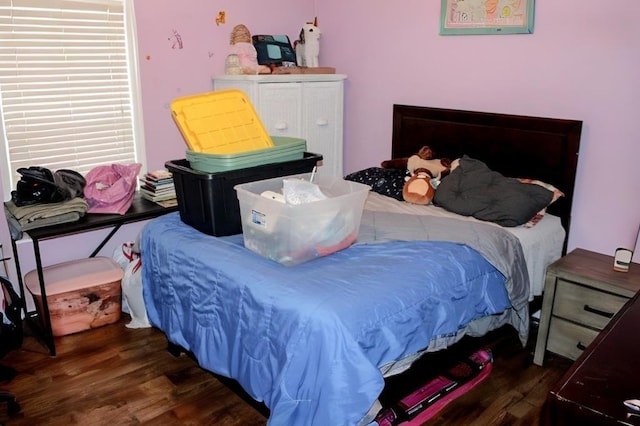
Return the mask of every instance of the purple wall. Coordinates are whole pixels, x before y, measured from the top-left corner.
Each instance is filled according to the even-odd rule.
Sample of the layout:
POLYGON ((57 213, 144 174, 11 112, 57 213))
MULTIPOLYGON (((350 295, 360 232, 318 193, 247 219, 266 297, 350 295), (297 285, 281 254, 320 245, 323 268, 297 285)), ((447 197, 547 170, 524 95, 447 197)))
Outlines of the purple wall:
POLYGON ((335 66, 349 77, 346 88, 345 157, 346 172, 377 164, 390 155, 391 121, 392 104, 397 103, 584 120, 569 249, 580 247, 612 255, 617 247, 633 247, 636 230, 640 224, 640 185, 634 174, 640 154, 637 127, 640 108, 640 37, 636 36, 636 17, 640 15, 640 3, 628 0, 607 4, 593 0, 566 0, 558 2, 536 2, 535 27, 532 35, 439 36, 440 1, 407 0, 392 7, 387 3, 326 0, 318 3, 318 14, 323 23, 323 53, 321 63, 335 66))
POLYGON ((294 42, 303 23, 314 18, 313 2, 309 1, 276 0, 267 2, 254 1, 221 3, 202 0, 192 0, 179 2, 163 0, 135 0, 138 38, 138 54, 140 67, 148 166, 152 169, 164 167, 165 161, 184 158, 186 145, 170 115, 170 102, 178 97, 212 91, 211 77, 215 74, 223 74, 225 58, 228 52, 230 33, 236 24, 245 24, 253 34, 286 34, 294 42), (222 9, 225 13, 226 23, 217 25, 216 19, 222 9), (177 43, 174 31, 180 35, 181 43, 177 43))
MULTIPOLYGON (((636 130, 640 106, 640 38, 636 34, 635 17, 640 16, 640 3, 633 0, 620 0, 610 5, 594 0, 566 0, 559 2, 537 2, 533 35, 439 36, 440 1, 406 0, 401 3, 325 0, 214 3, 206 1, 135 0, 148 168, 162 168, 165 161, 184 157, 185 145, 170 116, 169 103, 176 97, 210 91, 212 75, 222 73, 231 29, 238 23, 246 24, 253 34, 285 33, 294 41, 302 24, 317 15, 322 33, 320 65, 337 67, 337 71, 348 75, 345 88, 345 173, 374 165, 390 156, 392 105, 396 103, 584 120, 569 249, 580 247, 611 255, 617 247, 631 247, 640 219, 639 183, 633 174, 640 151, 636 130), (215 25, 220 10, 226 11, 226 24, 215 25), (181 48, 173 32, 180 34, 181 48)), ((46 263, 76 256, 79 250, 90 251, 82 239, 56 241, 49 250, 46 263)), ((5 225, 0 224, 0 237, 7 250, 11 245, 5 225)), ((133 229, 119 239, 120 243, 136 233, 133 229)))

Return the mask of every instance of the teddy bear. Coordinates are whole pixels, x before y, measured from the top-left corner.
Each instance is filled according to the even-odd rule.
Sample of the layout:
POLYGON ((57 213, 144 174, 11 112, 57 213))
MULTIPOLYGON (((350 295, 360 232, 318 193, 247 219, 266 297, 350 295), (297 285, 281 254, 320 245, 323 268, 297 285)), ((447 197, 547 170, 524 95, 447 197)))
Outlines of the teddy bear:
MULTIPOLYGON (((382 161, 381 166, 382 168, 391 169, 398 169, 402 170, 407 168, 408 158, 410 157, 401 157, 403 158, 398 158, 387 160, 382 161)), ((429 146, 423 146, 416 155, 424 159, 429 159, 433 158, 433 153, 429 146)))
POLYGON ((434 196, 436 187, 440 180, 450 173, 452 161, 448 158, 434 159, 434 154, 429 146, 423 146, 417 153, 407 158, 402 158, 386 160, 381 163, 381 167, 386 168, 391 168, 406 169, 408 177, 403 187, 403 197, 405 201, 413 204, 426 205, 430 203, 434 196))

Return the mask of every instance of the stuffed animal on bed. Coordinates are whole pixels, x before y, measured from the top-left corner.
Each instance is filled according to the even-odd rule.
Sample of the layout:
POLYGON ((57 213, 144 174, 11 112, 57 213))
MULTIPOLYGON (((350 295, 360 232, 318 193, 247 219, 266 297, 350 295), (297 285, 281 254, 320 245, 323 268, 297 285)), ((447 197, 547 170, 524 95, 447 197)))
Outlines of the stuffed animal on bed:
MULTIPOLYGON (((398 169, 402 170, 407 168, 408 161, 409 157, 402 157, 383 161, 381 164, 381 167, 387 169, 398 169)), ((424 159, 433 159, 433 153, 430 147, 426 146, 423 146, 416 155, 424 159)))
POLYGON ((423 205, 429 204, 435 194, 435 189, 440 180, 449 174, 451 167, 451 160, 447 158, 437 159, 433 158, 434 154, 429 146, 423 146, 418 153, 407 158, 401 158, 388 160, 381 162, 381 167, 388 168, 406 169, 408 178, 403 188, 403 197, 406 202, 423 205))
POLYGON ((430 171, 424 168, 419 168, 414 171, 412 176, 408 179, 403 187, 402 195, 405 201, 413 204, 428 205, 432 200, 435 194, 435 190, 433 184, 431 183, 432 177, 430 171))

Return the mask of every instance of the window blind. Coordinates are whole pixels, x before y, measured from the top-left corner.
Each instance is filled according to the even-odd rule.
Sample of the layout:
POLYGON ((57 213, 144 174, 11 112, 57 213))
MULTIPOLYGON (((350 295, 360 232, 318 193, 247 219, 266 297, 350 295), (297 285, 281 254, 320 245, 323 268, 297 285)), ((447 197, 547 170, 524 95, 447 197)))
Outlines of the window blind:
POLYGON ((127 58, 127 29, 123 0, 0 0, 0 89, 4 135, 13 189, 20 176, 15 172, 19 167, 44 166, 53 170, 72 169, 84 174, 99 164, 126 163, 136 162, 130 69, 127 58))

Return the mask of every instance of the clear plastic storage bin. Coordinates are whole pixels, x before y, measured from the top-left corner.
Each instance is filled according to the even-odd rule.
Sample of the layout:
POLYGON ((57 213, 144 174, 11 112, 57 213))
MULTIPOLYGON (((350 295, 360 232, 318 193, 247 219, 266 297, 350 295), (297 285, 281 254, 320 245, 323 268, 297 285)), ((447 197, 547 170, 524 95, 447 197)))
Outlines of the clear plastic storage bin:
POLYGON ((333 253, 348 247, 356 241, 365 201, 370 188, 366 185, 333 177, 317 176, 314 181, 328 198, 307 203, 292 205, 261 195, 266 191, 281 193, 284 179, 296 178, 309 180, 311 174, 304 174, 245 183, 235 186, 240 206, 241 219, 245 247, 263 256, 287 266, 292 266, 333 253))

